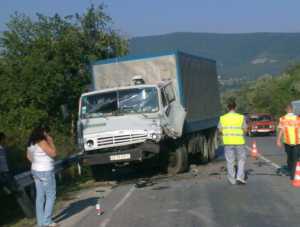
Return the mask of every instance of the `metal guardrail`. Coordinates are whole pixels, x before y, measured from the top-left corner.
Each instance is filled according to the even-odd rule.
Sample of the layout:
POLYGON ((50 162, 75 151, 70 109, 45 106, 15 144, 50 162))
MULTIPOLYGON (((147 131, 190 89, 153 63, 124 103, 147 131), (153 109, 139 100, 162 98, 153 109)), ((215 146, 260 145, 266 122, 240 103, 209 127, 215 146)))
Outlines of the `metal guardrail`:
MULTIPOLYGON (((55 164, 55 171, 56 173, 61 172, 61 171, 74 163, 75 163, 79 162, 80 156, 81 155, 74 154, 76 155, 72 155, 65 159, 56 161, 55 164)), ((31 173, 31 171, 27 171, 16 175, 14 177, 17 184, 20 188, 23 188, 30 185, 34 183, 31 173)))
MULTIPOLYGON (((16 196, 17 201, 26 216, 30 218, 34 216, 34 207, 33 196, 34 186, 33 188, 34 181, 30 171, 26 171, 26 172, 21 173, 14 176, 15 181, 18 187, 18 193, 16 196), (26 190, 29 189, 31 190, 26 190)), ((73 164, 75 164, 79 163, 80 159, 80 154, 70 155, 69 157, 62 160, 59 160, 55 162, 55 172, 58 173, 62 171, 67 168, 73 164)), ((80 168, 79 171, 80 173, 80 168)))

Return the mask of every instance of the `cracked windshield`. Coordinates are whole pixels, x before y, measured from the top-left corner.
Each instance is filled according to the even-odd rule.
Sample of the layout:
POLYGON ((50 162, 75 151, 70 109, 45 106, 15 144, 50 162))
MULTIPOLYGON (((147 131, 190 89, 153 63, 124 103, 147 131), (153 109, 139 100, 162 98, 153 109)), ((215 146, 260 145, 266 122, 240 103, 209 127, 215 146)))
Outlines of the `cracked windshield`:
POLYGON ((82 104, 81 113, 83 118, 91 118, 105 116, 115 116, 124 114, 145 113, 153 113, 159 111, 159 106, 157 90, 155 87, 148 87, 146 88, 139 88, 129 89, 98 94, 86 96, 82 98, 82 104))

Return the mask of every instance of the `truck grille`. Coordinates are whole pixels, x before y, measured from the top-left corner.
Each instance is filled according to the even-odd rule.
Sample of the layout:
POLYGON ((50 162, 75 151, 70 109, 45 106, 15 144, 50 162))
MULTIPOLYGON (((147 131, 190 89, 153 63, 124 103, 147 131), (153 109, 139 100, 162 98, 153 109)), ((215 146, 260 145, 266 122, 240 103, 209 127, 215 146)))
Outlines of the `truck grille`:
POLYGON ((135 143, 144 142, 147 138, 147 134, 126 134, 124 135, 112 136, 106 137, 102 137, 97 139, 97 146, 100 147, 106 147, 110 145, 119 145, 131 143, 135 143))

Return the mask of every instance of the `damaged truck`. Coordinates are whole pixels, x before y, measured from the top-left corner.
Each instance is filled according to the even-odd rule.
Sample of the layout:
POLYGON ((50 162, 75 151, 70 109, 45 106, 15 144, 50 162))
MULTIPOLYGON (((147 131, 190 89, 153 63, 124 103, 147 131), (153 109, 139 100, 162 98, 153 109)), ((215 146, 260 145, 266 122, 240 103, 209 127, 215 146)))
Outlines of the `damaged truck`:
POLYGON ((181 52, 176 51, 148 56, 128 56, 95 62, 92 66, 92 91, 81 95, 79 103, 79 114, 77 126, 78 142, 83 158, 83 164, 91 165, 94 174, 110 171, 117 166, 128 165, 136 163, 142 163, 147 160, 162 160, 169 174, 176 174, 188 170, 189 158, 197 159, 204 164, 214 158, 216 149, 218 145, 217 136, 217 126, 221 108, 215 61, 181 52))

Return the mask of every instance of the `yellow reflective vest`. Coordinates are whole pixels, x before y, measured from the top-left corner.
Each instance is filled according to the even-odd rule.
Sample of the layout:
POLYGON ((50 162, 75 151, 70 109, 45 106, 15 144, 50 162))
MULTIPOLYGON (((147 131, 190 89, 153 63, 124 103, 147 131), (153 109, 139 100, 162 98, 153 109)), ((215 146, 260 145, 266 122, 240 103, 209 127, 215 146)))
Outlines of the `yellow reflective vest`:
POLYGON ((230 112, 220 117, 220 125, 222 132, 223 144, 226 145, 241 145, 245 144, 244 131, 243 132, 244 116, 242 115, 234 112, 230 112))

